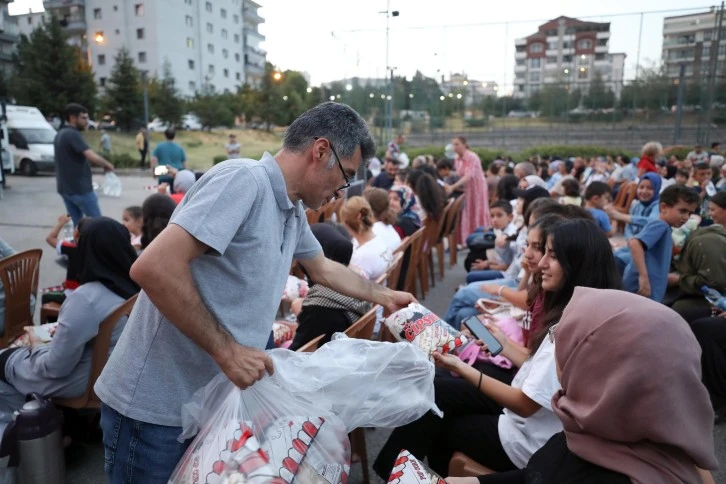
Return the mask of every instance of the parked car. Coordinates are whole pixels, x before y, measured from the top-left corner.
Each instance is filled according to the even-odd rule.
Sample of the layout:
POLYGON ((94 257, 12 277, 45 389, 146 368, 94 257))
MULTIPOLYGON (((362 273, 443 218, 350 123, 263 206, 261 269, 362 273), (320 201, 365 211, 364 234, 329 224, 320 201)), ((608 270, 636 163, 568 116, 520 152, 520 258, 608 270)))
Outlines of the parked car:
POLYGON ((90 130, 97 130, 98 128, 98 123, 95 121, 90 119, 88 120, 87 129, 90 130))
POLYGON ((147 124, 147 130, 150 132, 165 132, 168 127, 168 123, 164 122, 160 118, 156 118, 147 124))
POLYGON ((197 131, 202 129, 202 125, 201 121, 198 116, 192 113, 188 113, 183 115, 181 120, 180 127, 185 130, 197 130, 197 131))

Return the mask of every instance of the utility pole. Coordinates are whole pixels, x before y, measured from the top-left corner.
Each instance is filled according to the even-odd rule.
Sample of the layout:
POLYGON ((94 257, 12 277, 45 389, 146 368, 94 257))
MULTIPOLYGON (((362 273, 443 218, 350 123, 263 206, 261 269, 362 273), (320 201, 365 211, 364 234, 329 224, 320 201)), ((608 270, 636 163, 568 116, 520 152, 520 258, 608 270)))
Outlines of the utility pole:
POLYGON ((719 12, 716 18, 717 22, 715 41, 712 45, 711 50, 711 60, 710 64, 708 84, 706 100, 706 106, 701 106, 703 114, 705 112, 705 131, 702 136, 699 136, 701 144, 706 145, 709 141, 712 122, 712 109, 714 101, 714 94, 716 82, 716 78, 718 74, 718 64, 720 45, 722 38, 722 31, 724 16, 724 1, 722 1, 719 12))
POLYGON ((674 127, 673 145, 678 145, 680 138, 683 107, 683 96, 685 77, 685 73, 686 65, 682 63, 680 67, 677 92, 675 128, 674 127))
POLYGON ((140 73, 141 75, 141 79, 143 86, 143 93, 144 115, 144 129, 148 129, 149 119, 148 92, 147 83, 147 71, 143 69, 140 73))
POLYGON ((385 57, 386 65, 386 76, 388 79, 388 94, 385 100, 385 135, 384 133, 385 138, 383 142, 386 143, 391 140, 392 121, 393 113, 393 73, 394 69, 390 66, 389 51, 390 25, 389 27, 390 17, 395 17, 399 16, 399 11, 390 11, 390 0, 387 0, 387 9, 383 12, 386 16, 386 53, 385 57))

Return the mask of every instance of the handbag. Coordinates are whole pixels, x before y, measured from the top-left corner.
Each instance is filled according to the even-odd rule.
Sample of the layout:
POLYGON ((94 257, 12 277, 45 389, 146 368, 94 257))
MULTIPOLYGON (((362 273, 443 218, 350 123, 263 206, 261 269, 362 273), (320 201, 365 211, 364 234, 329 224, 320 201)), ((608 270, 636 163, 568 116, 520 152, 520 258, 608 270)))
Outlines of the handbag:
MULTIPOLYGON (((478 361, 482 361, 491 363, 504 369, 510 369, 514 366, 511 361, 502 355, 492 356, 483 351, 476 343, 476 341, 472 341, 466 345, 459 351, 458 356, 461 360, 471 366, 478 361)), ((511 317, 498 318, 493 320, 496 325, 504 332, 509 339, 519 344, 523 344, 523 339, 522 330, 517 321, 511 317)))

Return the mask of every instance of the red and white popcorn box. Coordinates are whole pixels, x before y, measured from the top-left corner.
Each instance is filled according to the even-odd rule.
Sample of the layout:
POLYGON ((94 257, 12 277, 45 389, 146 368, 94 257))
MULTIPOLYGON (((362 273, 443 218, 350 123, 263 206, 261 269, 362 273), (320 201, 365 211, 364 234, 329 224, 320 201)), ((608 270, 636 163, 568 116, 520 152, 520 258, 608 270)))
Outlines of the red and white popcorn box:
POLYGON ((406 450, 402 450, 399 455, 395 463, 388 480, 389 484, 445 484, 445 480, 435 473, 431 471, 415 457, 406 450))
POLYGON ((408 307, 400 309, 386 318, 385 323, 392 334, 398 341, 406 341, 421 349, 431 360, 433 352, 448 353, 468 343, 467 338, 425 307, 418 303, 411 303, 408 307))

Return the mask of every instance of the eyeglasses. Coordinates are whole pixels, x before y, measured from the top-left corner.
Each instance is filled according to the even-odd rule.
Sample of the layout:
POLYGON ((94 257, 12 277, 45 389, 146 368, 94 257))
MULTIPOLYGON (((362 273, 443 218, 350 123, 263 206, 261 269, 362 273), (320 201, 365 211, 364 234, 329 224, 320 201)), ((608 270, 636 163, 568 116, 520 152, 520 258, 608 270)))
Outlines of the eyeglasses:
POLYGON ((555 330, 558 324, 555 324, 549 328, 548 331, 548 335, 550 343, 554 343, 555 341, 555 330))
MULTIPOLYGON (((350 187, 351 185, 350 181, 348 177, 340 160, 340 158, 337 154, 330 140, 328 140, 329 145, 332 152, 336 160, 340 170, 345 180, 345 184, 337 188, 335 192, 339 191, 344 190, 350 187)), ((320 139, 320 137, 313 137, 316 141, 320 139)))

